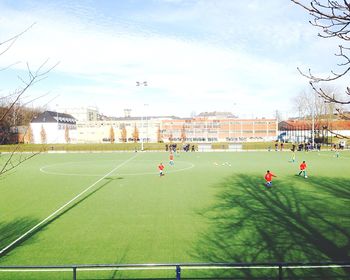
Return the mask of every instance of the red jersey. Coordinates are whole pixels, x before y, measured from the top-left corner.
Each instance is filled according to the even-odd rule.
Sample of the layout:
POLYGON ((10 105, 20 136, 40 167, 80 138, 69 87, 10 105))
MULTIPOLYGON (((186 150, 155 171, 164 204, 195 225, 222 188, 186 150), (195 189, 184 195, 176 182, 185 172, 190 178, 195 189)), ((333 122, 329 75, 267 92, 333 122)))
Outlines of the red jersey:
POLYGON ((170 160, 172 160, 174 159, 174 155, 172 154, 170 154, 170 158, 169 156, 170 160))
POLYGON ((265 174, 265 179, 267 182, 271 182, 272 181, 272 177, 275 177, 275 175, 270 172, 269 172, 265 174))
POLYGON ((164 168, 164 165, 160 164, 158 167, 158 168, 161 172, 164 168))
POLYGON ((300 164, 300 170, 305 170, 307 166, 306 163, 304 163, 304 162, 300 164))

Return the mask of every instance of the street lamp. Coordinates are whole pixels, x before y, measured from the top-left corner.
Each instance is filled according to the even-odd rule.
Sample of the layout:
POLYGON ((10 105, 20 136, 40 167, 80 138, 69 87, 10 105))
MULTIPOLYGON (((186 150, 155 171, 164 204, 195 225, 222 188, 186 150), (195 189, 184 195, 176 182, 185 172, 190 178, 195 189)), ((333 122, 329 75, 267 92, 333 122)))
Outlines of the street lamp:
MULTIPOLYGON (((231 126, 231 122, 233 118, 234 120, 235 112, 236 109, 235 108, 237 104, 235 101, 233 104, 233 113, 230 119, 229 120, 229 142, 232 142, 230 141, 234 142, 232 141, 231 137, 232 135, 231 126)), ((234 131, 232 139, 233 137, 234 139, 235 133, 235 124, 233 127, 233 131, 234 131)))
MULTIPOLYGON (((144 112, 142 112, 141 117, 141 124, 142 132, 140 133, 141 135, 141 151, 145 150, 144 149, 144 143, 143 139, 144 135, 143 124, 143 118, 144 112)), ((148 86, 148 82, 146 81, 141 82, 137 81, 136 82, 136 86, 148 86)), ((149 104, 144 104, 144 107, 148 105, 149 104)))
POLYGON ((58 104, 56 104, 56 111, 57 125, 57 142, 59 142, 59 124, 58 109, 58 104))
MULTIPOLYGON (((144 107, 142 108, 144 109, 142 113, 141 120, 142 131, 141 136, 141 149, 143 152, 144 148, 144 133, 143 120, 145 112, 145 107, 149 105, 147 104, 143 104, 144 107)), ((148 130, 148 124, 147 115, 146 117, 147 127, 147 132, 148 130)), ((148 136, 148 132, 146 136, 147 138, 148 136)))
POLYGON ((314 103, 312 107, 312 132, 311 136, 312 144, 312 149, 314 149, 315 141, 315 117, 316 101, 316 94, 314 94, 314 103))

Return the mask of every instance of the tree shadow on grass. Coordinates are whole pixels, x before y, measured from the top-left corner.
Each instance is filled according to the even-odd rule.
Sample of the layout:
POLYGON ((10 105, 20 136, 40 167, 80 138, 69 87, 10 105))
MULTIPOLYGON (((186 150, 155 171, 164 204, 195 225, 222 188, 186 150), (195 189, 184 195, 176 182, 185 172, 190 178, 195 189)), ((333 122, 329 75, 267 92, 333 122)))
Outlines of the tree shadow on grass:
MULTIPOLYGON (((37 233, 45 229, 52 223, 65 214, 73 209, 93 195, 111 182, 114 179, 105 179, 103 184, 102 184, 94 190, 74 202, 69 206, 68 206, 56 215, 32 231, 0 255, 0 260, 6 258, 7 254, 12 251, 28 240, 28 242, 34 242, 32 237, 37 233)), ((2 245, 0 248, 3 248, 8 245, 14 240, 41 222, 40 220, 28 219, 24 218, 7 225, 0 225, 0 245, 2 245), (3 233, 8 232, 5 239, 1 238, 3 233), (12 240, 12 241, 7 243, 7 240, 12 240)))
POLYGON ((17 219, 13 221, 5 223, 6 222, 0 222, 0 249, 4 248, 5 247, 12 242, 17 238, 24 233, 30 228, 34 226, 35 224, 39 223, 39 220, 30 218, 31 217, 22 217, 24 218, 17 219))
POLYGON ((18 170, 14 169, 12 170, 5 172, 7 173, 0 174, 1 175, 0 178, 0 188, 3 187, 7 186, 3 183, 7 178, 8 177, 15 176, 15 175, 17 171, 18 170))
POLYGON ((342 199, 347 200, 350 202, 350 180, 342 178, 317 177, 319 178, 309 178, 310 183, 314 185, 316 188, 320 188, 323 191, 328 193, 333 196, 335 196, 342 199))
MULTIPOLYGON (((349 260, 350 244, 350 219, 348 206, 350 182, 335 178, 321 178, 304 181, 300 187, 295 176, 277 180, 271 189, 265 189, 261 182, 261 177, 240 174, 228 178, 218 186, 219 191, 213 206, 197 213, 209 221, 210 227, 201 235, 191 254, 194 258, 209 262, 281 262, 304 261, 308 262, 327 261, 344 261, 349 260), (311 190, 302 189, 303 185, 311 190)), ((289 279, 309 279, 310 273, 317 274, 315 279, 335 279, 333 275, 350 278, 350 269, 339 269, 297 270, 286 270, 289 279)), ((269 279, 267 278, 255 278, 256 272, 248 268, 239 272, 240 279, 269 279)))

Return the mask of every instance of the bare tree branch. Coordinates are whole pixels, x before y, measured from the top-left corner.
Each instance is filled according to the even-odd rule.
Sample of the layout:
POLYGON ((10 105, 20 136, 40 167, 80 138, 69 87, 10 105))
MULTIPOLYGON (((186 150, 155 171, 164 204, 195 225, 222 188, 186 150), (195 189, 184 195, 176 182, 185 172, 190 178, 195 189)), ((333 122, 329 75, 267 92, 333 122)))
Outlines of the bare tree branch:
POLYGON ((32 24, 27 28, 23 31, 12 37, 2 42, 0 42, 0 46, 5 45, 6 43, 10 43, 9 44, 1 53, 0 51, 0 56, 6 52, 13 46, 17 39, 25 33, 30 29, 37 23, 35 22, 32 24))
POLYGON ((2 71, 4 71, 10 68, 15 65, 19 64, 21 62, 19 61, 16 62, 11 64, 7 66, 0 69, 0 73, 2 71))
POLYGON ((0 176, 12 170, 24 162, 28 160, 41 153, 44 149, 38 152, 34 152, 25 157, 22 157, 23 154, 21 154, 19 159, 15 161, 14 162, 14 158, 15 154, 18 154, 20 145, 16 145, 15 149, 13 149, 10 155, 6 161, 3 165, 0 171, 0 176))
MULTIPOLYGON (((49 59, 47 59, 34 71, 32 70, 28 62, 26 63, 27 71, 27 78, 17 77, 23 84, 23 86, 18 88, 12 93, 6 96, 0 98, 6 106, 2 108, 2 112, 0 116, 0 132, 5 128, 5 119, 8 125, 13 123, 8 121, 8 116, 12 113, 16 116, 18 116, 21 109, 19 102, 24 95, 33 85, 46 78, 48 73, 54 69, 59 64, 57 63, 51 66, 48 66, 49 59)), ((21 147, 18 143, 13 149, 6 160, 5 163, 0 166, 0 176, 7 172, 14 169, 22 163, 30 159, 42 151, 37 152, 25 153, 21 149, 21 147)), ((35 25, 34 23, 22 32, 12 37, 5 41, 0 42, 0 46, 8 44, 3 51, 0 51, 0 56, 9 50, 17 40, 22 35, 35 25)), ((18 63, 17 62, 1 69, 0 72, 5 70, 18 63)), ((33 101, 46 95, 47 93, 39 97, 33 99, 23 105, 22 106, 33 101)), ((28 127, 24 133, 24 138, 28 131, 28 127)), ((30 119, 33 118, 34 113, 33 111, 30 119)), ((28 115, 26 115, 26 118, 28 122, 28 115)), ((18 117, 14 117, 15 122, 18 117)), ((23 116, 21 118, 23 121, 23 116)), ((43 145, 42 149, 44 149, 43 145)))
POLYGON ((31 86, 40 81, 46 78, 45 74, 47 74, 59 64, 57 63, 50 67, 46 69, 42 69, 46 64, 48 61, 47 59, 44 63, 39 66, 37 70, 33 73, 30 69, 29 65, 27 62, 27 67, 28 71, 29 79, 28 81, 23 80, 21 77, 17 77, 25 84, 25 87, 19 89, 13 94, 17 97, 15 99, 9 107, 7 111, 1 116, 0 117, 0 123, 1 123, 14 106, 15 106, 22 96, 31 86))
MULTIPOLYGON (((347 44, 350 42, 350 5, 349 0, 338 1, 336 0, 325 0, 321 2, 320 0, 290 0, 294 3, 298 5, 308 12, 313 19, 309 21, 310 24, 322 30, 318 35, 319 37, 327 39, 332 38, 337 38, 343 41, 347 44)), ((339 49, 335 56, 341 58, 343 61, 337 64, 338 71, 331 70, 329 76, 321 77, 313 74, 310 68, 307 73, 306 73, 298 68, 299 73, 303 76, 309 79, 309 82, 313 90, 328 103, 344 105, 350 104, 350 87, 348 86, 344 89, 345 98, 336 97, 334 93, 330 93, 324 90, 319 84, 321 82, 331 82, 346 76, 350 71, 350 47, 348 46, 339 45, 339 49)))
MULTIPOLYGON (((311 81, 309 82, 312 88, 320 97, 324 98, 325 101, 331 103, 335 103, 344 105, 349 104, 350 104, 350 100, 346 101, 343 101, 338 98, 336 98, 334 94, 330 95, 331 94, 325 91, 320 87, 317 87, 315 86, 316 82, 313 82, 311 81)), ((348 89, 349 91, 349 88, 348 89)))
POLYGON ((327 131, 333 135, 340 139, 350 139, 350 138, 341 134, 339 134, 335 132, 334 131, 329 129, 328 127, 326 130, 327 131))

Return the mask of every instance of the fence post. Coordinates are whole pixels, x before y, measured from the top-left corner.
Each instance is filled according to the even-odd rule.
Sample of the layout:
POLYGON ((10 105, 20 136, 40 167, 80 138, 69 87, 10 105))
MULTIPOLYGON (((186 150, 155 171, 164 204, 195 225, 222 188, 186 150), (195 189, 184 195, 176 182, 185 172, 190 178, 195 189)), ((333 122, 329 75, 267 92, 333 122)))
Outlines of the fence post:
POLYGON ((278 276, 278 280, 283 280, 283 275, 282 266, 283 265, 279 264, 278 269, 279 269, 278 276))
POLYGON ((73 280, 76 280, 76 277, 77 267, 72 267, 73 269, 73 280))
POLYGON ((181 268, 178 264, 176 267, 176 280, 181 280, 181 268))

